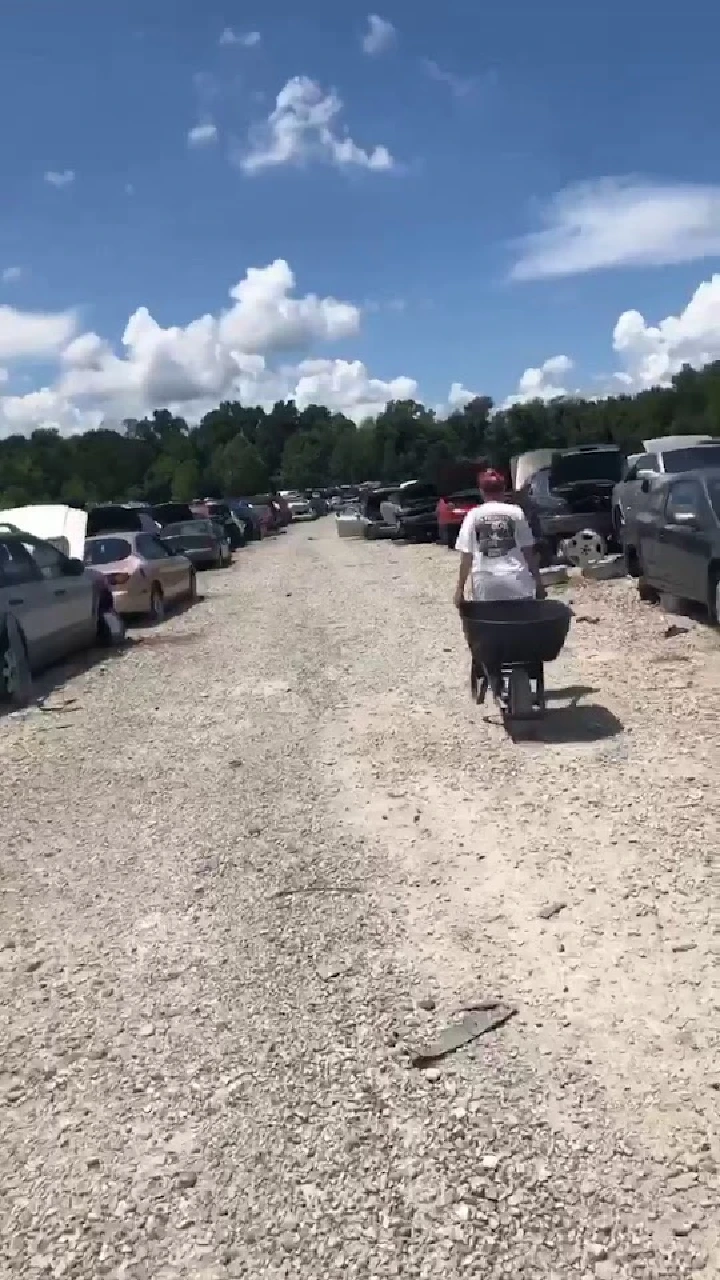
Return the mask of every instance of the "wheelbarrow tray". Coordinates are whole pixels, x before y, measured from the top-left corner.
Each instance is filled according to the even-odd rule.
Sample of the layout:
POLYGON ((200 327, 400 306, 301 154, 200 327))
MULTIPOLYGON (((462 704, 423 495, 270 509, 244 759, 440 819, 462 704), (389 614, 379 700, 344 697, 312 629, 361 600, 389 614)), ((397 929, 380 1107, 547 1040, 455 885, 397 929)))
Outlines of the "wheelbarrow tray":
POLYGON ((561 601, 548 599, 541 600, 527 599, 497 602, 464 601, 460 609, 466 638, 476 664, 487 669, 494 669, 511 666, 534 666, 554 661, 561 652, 569 631, 572 615, 568 606, 561 601))

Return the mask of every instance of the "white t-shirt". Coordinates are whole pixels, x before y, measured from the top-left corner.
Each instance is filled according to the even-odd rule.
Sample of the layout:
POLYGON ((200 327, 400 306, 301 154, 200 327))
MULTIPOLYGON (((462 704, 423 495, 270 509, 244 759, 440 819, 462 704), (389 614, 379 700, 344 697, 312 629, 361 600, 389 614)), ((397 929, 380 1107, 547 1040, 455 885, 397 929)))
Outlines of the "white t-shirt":
POLYGON ((487 501, 469 512, 464 519, 456 543, 456 550, 473 556, 471 575, 472 598, 477 601, 487 601, 534 597, 537 588, 522 551, 534 547, 534 539, 525 515, 518 505, 497 501, 487 501))

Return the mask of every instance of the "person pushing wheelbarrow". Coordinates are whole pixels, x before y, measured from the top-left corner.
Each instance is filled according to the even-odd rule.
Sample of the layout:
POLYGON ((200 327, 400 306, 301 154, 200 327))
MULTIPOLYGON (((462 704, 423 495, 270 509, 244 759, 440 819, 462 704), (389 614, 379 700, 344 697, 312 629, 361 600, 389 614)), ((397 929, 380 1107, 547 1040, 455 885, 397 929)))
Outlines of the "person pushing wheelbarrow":
MULTIPOLYGON (((460 564, 454 596, 455 607, 462 612, 468 580, 471 586, 471 599, 476 602, 502 605, 508 602, 545 598, 546 592, 540 577, 539 561, 530 522, 521 507, 506 496, 504 484, 499 477, 491 486, 487 479, 483 489, 484 501, 465 516, 456 543, 456 548, 460 553, 460 564)), ((489 684, 496 702, 500 700, 502 692, 502 676, 499 668, 485 670, 483 678, 489 684)), ((463 616, 463 630, 470 646, 470 639, 467 619, 463 616)), ((529 671, 536 678, 541 673, 529 671)))

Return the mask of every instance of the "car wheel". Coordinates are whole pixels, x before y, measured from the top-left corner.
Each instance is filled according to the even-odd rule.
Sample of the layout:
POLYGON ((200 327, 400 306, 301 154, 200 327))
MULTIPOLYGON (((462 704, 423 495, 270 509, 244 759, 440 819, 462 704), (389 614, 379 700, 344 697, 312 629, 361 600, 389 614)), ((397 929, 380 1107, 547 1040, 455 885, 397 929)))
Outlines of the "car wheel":
POLYGON ((17 624, 13 618, 9 618, 6 622, 0 642, 0 702, 9 703, 16 707, 23 707, 28 703, 32 695, 32 677, 24 639, 17 624))
POLYGON ((154 583, 151 590, 149 614, 149 619, 152 625, 157 625, 163 622, 165 618, 165 602, 162 588, 159 583, 154 583))
POLYGON ((192 602, 196 602, 198 594, 197 589, 197 575, 195 570, 193 567, 190 571, 188 587, 188 599, 192 602))
POLYGON ((612 512, 612 526, 614 535, 620 545, 622 543, 624 526, 624 519, 621 507, 617 505, 612 512))
POLYGON ((625 566, 628 576, 635 578, 639 578, 641 574, 640 564, 637 551, 634 547, 625 544, 623 550, 625 566))
POLYGON ((720 625, 720 570, 716 569, 711 571, 709 581, 709 593, 708 606, 711 621, 716 625, 720 625))
POLYGON ((638 596, 642 602, 655 604, 659 601, 660 593, 648 583, 644 577, 640 574, 637 578, 638 596))

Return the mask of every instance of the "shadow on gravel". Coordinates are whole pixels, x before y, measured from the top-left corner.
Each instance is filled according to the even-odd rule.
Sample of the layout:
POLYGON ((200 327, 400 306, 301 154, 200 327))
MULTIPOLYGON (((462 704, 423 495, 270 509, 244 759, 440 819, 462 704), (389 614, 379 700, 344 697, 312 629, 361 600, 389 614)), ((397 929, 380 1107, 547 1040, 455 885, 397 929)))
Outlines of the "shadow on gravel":
MULTIPOLYGON (((554 744, 591 743, 615 737, 623 732, 624 727, 617 717, 602 705, 591 703, 583 704, 573 701, 567 707, 548 707, 545 717, 526 722, 516 721, 513 725, 512 735, 514 743, 539 742, 550 745, 554 744)), ((547 696, 555 698, 568 691, 557 690, 547 696)))
POLYGON ((132 640, 116 646, 99 646, 81 653, 34 676, 32 680, 32 692, 26 706, 18 706, 11 703, 0 703, 0 720, 14 716, 19 718, 34 715, 45 715, 52 716, 72 714, 80 709, 77 699, 73 697, 53 699, 53 695, 61 691, 67 682, 97 667, 106 665, 124 657, 133 650, 132 640))

